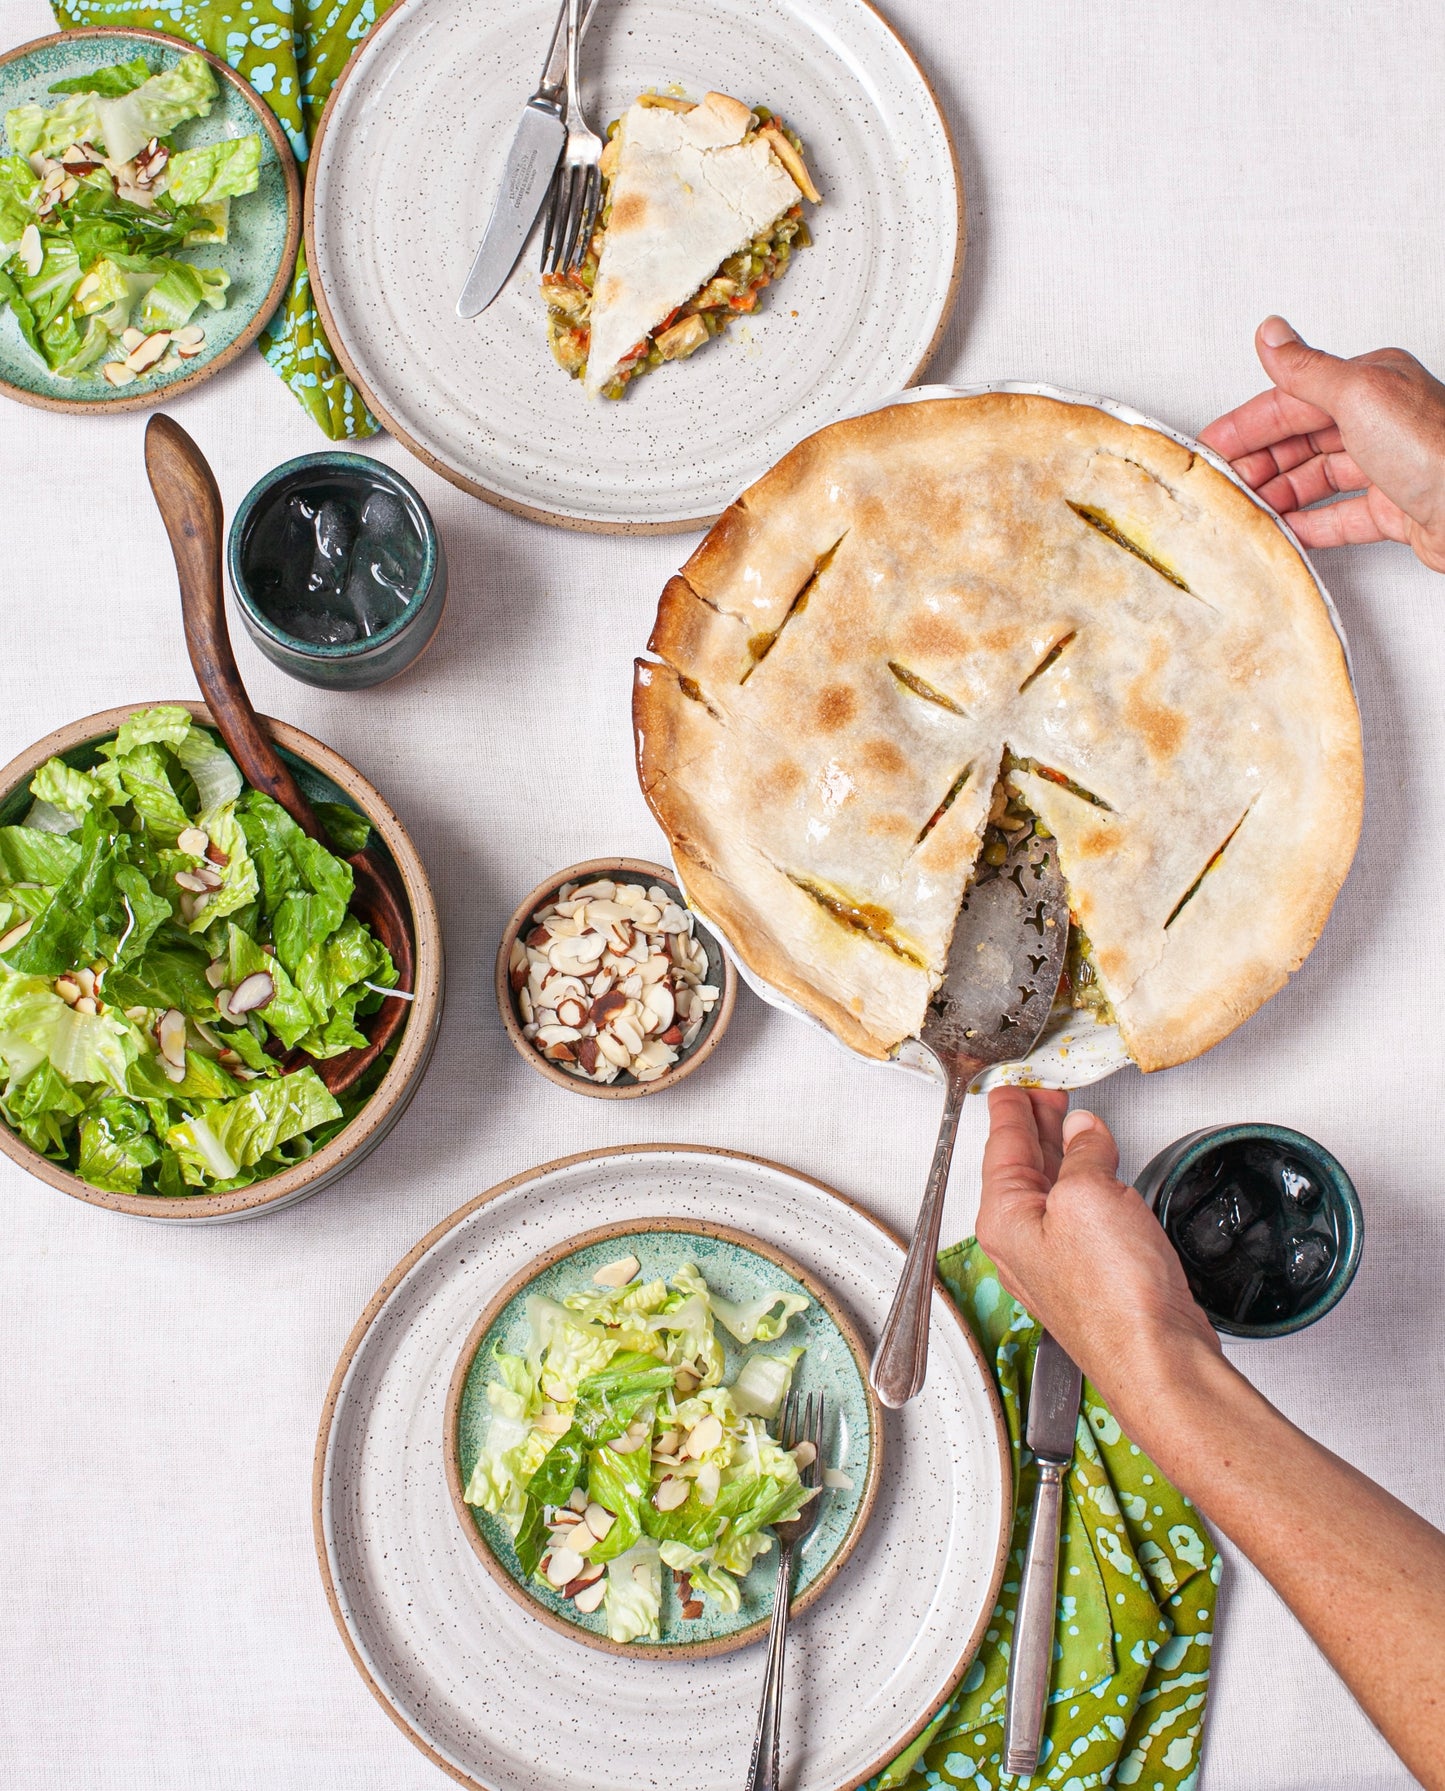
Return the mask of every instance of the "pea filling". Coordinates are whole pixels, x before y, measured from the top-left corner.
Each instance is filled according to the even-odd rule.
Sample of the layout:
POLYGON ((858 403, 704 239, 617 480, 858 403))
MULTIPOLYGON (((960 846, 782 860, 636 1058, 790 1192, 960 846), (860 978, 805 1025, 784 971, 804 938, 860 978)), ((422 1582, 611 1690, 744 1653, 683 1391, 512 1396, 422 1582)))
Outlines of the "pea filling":
MULTIPOLYGON (((724 261, 712 278, 690 299, 667 316, 632 351, 601 395, 620 399, 631 380, 669 361, 687 357, 709 339, 722 333, 735 318, 755 310, 761 292, 785 272, 794 250, 811 242, 800 202, 741 250, 724 261)), ((611 192, 616 163, 615 143, 621 120, 616 120, 607 128, 608 148, 602 159, 603 195, 596 229, 581 268, 570 273, 544 275, 541 285, 548 312, 548 341, 555 360, 576 379, 584 375, 590 344, 590 312, 603 239, 611 214, 611 192)), ((775 126, 801 155, 802 143, 767 107, 752 107, 755 122, 743 142, 751 141, 763 125, 775 126)))
MULTIPOLYGON (((1003 864, 1012 841, 1021 835, 1051 839, 1052 835, 1043 822, 1034 815, 1007 782, 1010 771, 1035 767, 1011 754, 1006 753, 985 831, 981 858, 984 863, 995 866, 1003 864)), ((1102 1024, 1114 1024, 1117 1018, 1098 978, 1090 940, 1071 914, 1065 962, 1056 1005, 1087 1011, 1102 1024)))

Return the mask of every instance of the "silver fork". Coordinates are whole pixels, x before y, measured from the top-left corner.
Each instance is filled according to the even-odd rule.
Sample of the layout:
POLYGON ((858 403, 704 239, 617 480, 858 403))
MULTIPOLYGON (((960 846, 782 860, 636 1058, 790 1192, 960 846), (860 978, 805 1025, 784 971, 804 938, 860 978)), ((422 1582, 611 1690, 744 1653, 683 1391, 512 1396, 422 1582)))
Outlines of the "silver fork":
MULTIPOLYGON (((773 1525, 779 1551, 774 1610, 770 1628, 765 1683, 746 1791, 779 1791, 780 1720, 784 1674, 784 1661, 791 1600, 793 1553, 816 1523, 821 1495, 816 1491, 796 1516, 773 1525)), ((784 1405, 779 1439, 788 1450, 805 1440, 813 1443, 813 1461, 800 1472, 804 1486, 821 1489, 823 1470, 822 1450, 826 1402, 822 1395, 807 1394, 800 1425, 798 1394, 790 1392, 784 1405)))
POLYGON ((554 179, 542 250, 542 272, 570 273, 582 265, 595 225, 601 197, 600 161, 604 142, 586 123, 580 99, 578 73, 581 0, 568 0, 567 16, 566 139, 563 156, 554 179))

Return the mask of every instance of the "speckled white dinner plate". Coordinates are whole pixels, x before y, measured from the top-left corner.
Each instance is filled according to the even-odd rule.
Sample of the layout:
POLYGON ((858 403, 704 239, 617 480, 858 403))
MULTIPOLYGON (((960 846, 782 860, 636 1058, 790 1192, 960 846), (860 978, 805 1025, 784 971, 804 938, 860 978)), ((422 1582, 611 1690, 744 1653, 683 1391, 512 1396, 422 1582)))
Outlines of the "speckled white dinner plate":
MULTIPOLYGON (((455 1516, 444 1470, 444 1418, 451 1371, 480 1312, 538 1253, 608 1221, 667 1217, 724 1221, 786 1252, 832 1291, 867 1340, 880 1329, 902 1264, 903 1249, 876 1221, 819 1183, 770 1163, 710 1149, 658 1145, 599 1151, 541 1167, 499 1185, 444 1221, 400 1263, 358 1321, 335 1372, 318 1436, 314 1484, 316 1544, 328 1597, 349 1652, 381 1704, 416 1745, 461 1782, 490 1791, 734 1791, 745 1777, 761 1686, 762 1644, 713 1659, 622 1659, 577 1646, 509 1597, 483 1568, 455 1516)), ((1012 1501, 1003 1417, 987 1368, 957 1311, 941 1296, 934 1301, 928 1384, 904 1411, 886 1413, 885 1464, 877 1503, 852 1559, 791 1630, 782 1778, 792 1791, 852 1791, 909 1743, 970 1665, 993 1607, 1006 1555, 1012 1501)))
POLYGON ((602 0, 583 48, 583 103, 599 132, 645 88, 701 95, 711 88, 774 107, 800 135, 824 202, 807 208, 812 241, 752 314, 691 358, 640 378, 622 401, 592 400, 550 358, 533 241, 501 296, 476 320, 459 320, 454 307, 489 213, 515 122, 540 75, 556 16, 556 0, 399 0, 369 34, 332 95, 309 164, 306 203, 307 260, 326 330, 348 373, 389 429, 446 478, 506 508, 569 527, 629 532, 701 527, 803 436, 915 379, 938 340, 955 291, 964 245, 961 185, 945 121, 906 45, 864 0, 602 0))

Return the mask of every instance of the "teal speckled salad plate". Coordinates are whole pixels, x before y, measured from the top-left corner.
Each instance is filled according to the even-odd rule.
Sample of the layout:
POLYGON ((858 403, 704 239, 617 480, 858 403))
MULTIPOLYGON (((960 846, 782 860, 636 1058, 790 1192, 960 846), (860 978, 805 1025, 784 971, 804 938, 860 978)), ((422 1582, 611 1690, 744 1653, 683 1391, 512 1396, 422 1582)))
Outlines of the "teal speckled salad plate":
MULTIPOLYGON (((768 1305, 770 1295, 793 1295, 773 1318, 785 1320, 777 1337, 764 1332, 745 1347, 719 1321, 714 1330, 725 1356, 720 1385, 731 1388, 750 1356, 777 1356, 802 1347, 791 1376, 794 1391, 825 1395, 829 1416, 824 1455, 833 1483, 823 1489, 821 1515, 794 1558, 794 1612, 807 1608, 822 1594, 854 1548, 872 1507, 882 1466, 882 1415, 868 1385, 866 1356, 861 1340, 830 1294, 806 1271, 774 1248, 739 1232, 695 1220, 643 1219, 598 1228, 548 1250, 506 1284, 480 1317, 463 1347, 450 1387, 445 1422, 446 1469, 456 1513, 482 1563, 509 1595, 554 1629, 588 1645, 621 1654, 671 1658, 717 1654, 743 1646, 763 1633, 772 1613, 777 1556, 772 1545, 737 1577, 738 1609, 697 1593, 687 1617, 677 1575, 662 1564, 658 1578, 662 1594, 656 1639, 613 1640, 605 1607, 585 1613, 570 1599, 524 1570, 510 1528, 501 1516, 465 1502, 494 1417, 487 1387, 502 1378, 497 1355, 525 1358, 536 1338, 535 1301, 560 1304, 566 1295, 607 1293, 592 1280, 597 1271, 630 1255, 639 1263, 630 1288, 672 1279, 691 1265, 701 1276, 713 1302, 731 1302, 730 1310, 768 1305)), ((777 1419, 769 1418, 766 1429, 776 1437, 777 1419)))
POLYGON ((59 99, 49 87, 143 55, 155 73, 164 73, 186 55, 200 53, 210 63, 219 91, 208 116, 183 122, 174 134, 179 147, 192 148, 260 132, 261 152, 258 187, 232 203, 228 241, 184 250, 180 258, 199 266, 223 267, 231 281, 222 310, 201 309, 205 340, 200 352, 166 374, 152 373, 118 388, 99 376, 61 378, 27 343, 9 306, 0 311, 0 390, 20 401, 46 409, 90 412, 144 408, 163 402, 220 370, 253 343, 283 297, 294 267, 301 222, 300 184, 292 151, 278 120, 255 90, 216 56, 158 31, 98 27, 68 31, 30 42, 0 57, 0 115, 28 102, 53 107, 59 99))

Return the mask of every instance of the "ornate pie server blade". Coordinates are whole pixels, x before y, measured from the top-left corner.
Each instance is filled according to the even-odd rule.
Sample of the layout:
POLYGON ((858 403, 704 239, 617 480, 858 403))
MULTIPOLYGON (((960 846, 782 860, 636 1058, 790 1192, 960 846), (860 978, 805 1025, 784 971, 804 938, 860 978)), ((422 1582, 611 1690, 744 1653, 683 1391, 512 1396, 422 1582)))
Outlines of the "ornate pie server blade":
POLYGON ((883 1404, 900 1408, 920 1391, 926 1377, 929 1315, 943 1205, 961 1108, 971 1081, 985 1066, 1026 1058, 1047 1022, 1063 970, 1068 938, 1069 904, 1054 840, 1039 838, 1031 828, 1014 836, 1000 866, 983 865, 964 899, 951 944, 946 975, 930 1004, 919 1041, 932 1053, 946 1077, 946 1102, 921 1212, 895 1298, 871 1365, 871 1384, 883 1404))

